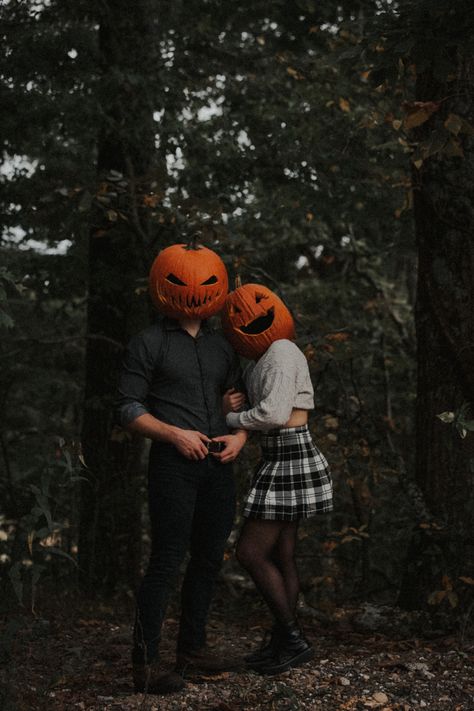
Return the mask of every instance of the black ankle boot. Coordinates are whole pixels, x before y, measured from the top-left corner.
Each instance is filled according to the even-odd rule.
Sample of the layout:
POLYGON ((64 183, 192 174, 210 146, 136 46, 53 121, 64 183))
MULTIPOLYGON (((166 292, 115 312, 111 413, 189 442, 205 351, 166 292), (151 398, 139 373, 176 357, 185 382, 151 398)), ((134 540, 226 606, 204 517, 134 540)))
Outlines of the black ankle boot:
POLYGON ((314 655, 314 650, 304 636, 296 621, 291 622, 279 625, 279 638, 276 651, 270 661, 258 667, 258 671, 267 675, 275 675, 284 672, 293 667, 298 666, 312 659, 314 655))
POLYGON ((266 637, 259 649, 256 650, 244 658, 247 665, 250 669, 260 669, 260 667, 270 663, 277 653, 281 632, 280 627, 275 623, 270 631, 266 633, 266 637))

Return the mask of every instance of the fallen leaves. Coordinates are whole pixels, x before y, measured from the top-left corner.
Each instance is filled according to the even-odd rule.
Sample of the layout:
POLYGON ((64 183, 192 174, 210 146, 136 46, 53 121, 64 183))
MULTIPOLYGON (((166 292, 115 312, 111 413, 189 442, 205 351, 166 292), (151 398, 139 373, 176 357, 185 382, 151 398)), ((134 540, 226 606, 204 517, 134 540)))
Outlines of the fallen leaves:
POLYGON ((403 102, 402 107, 407 115, 403 122, 404 130, 410 130, 425 123, 435 113, 441 108, 441 102, 431 101, 426 102, 416 101, 411 102, 403 102))
MULTIPOLYGON (((452 637, 428 642, 417 637, 396 640, 382 634, 354 632, 344 621, 342 608, 332 618, 329 625, 322 628, 309 616, 302 619, 306 634, 314 644, 316 655, 313 661, 276 677, 265 677, 249 671, 237 673, 225 672, 213 677, 200 677, 199 684, 190 679, 182 693, 165 696, 133 694, 130 679, 129 644, 131 609, 109 608, 106 612, 99 604, 85 609, 79 602, 66 610, 53 612, 54 633, 46 638, 32 638, 29 630, 25 630, 25 640, 17 639, 11 677, 18 697, 17 711, 28 711, 38 707, 38 690, 46 689, 48 711, 82 710, 90 711, 272 711, 362 711, 367 708, 382 711, 414 711, 419 708, 428 708, 432 711, 468 711, 472 676, 471 646, 452 637)), ((267 623, 253 606, 252 598, 243 594, 235 608, 227 599, 219 603, 220 615, 213 614, 208 628, 211 643, 221 649, 244 654, 257 645, 267 623)), ((178 622, 174 614, 165 624, 162 648, 163 660, 170 665, 173 659, 178 622)))

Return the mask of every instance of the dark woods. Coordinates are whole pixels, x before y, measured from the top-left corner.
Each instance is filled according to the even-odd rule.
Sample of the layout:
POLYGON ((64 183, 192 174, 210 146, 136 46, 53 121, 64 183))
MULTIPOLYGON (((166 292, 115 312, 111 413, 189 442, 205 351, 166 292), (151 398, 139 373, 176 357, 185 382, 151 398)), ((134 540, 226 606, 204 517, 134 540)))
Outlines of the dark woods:
MULTIPOLYGON (((111 406, 116 373, 124 343, 153 317, 147 294, 147 272, 158 249, 202 231, 202 241, 220 253, 232 278, 265 283, 285 299, 298 321, 298 341, 310 363, 318 403, 310 425, 335 474, 336 510, 325 522, 304 527, 300 549, 305 603, 330 617, 338 607, 369 603, 425 610, 435 626, 470 627, 474 585, 473 516, 474 437, 473 262, 473 10, 464 2, 258 2, 170 2, 151 0, 128 2, 9 2, 2 6, 1 125, 3 139, 0 346, 0 558, 2 605, 34 607, 43 590, 81 589, 84 595, 104 595, 133 590, 146 550, 142 444, 114 425, 111 406)), ((242 488, 257 453, 249 445, 236 468, 242 488)), ((222 574, 238 568, 230 556, 222 574)))

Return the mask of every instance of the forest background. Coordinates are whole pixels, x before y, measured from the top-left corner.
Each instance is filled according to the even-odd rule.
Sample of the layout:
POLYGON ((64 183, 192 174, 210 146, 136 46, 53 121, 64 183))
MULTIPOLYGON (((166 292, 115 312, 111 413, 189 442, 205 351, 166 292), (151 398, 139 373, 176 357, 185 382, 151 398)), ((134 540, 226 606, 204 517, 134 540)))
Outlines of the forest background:
MULTIPOLYGON (((302 528, 299 555, 305 605, 328 617, 345 607, 366 603, 423 610, 433 625, 466 631, 472 626, 474 575, 473 521, 474 423, 469 408, 474 399, 474 248, 473 244, 474 12, 469 2, 458 1, 311 0, 234 2, 162 0, 73 1, 5 0, 1 3, 0 122, 2 139, 0 277, 0 558, 2 611, 9 620, 18 610, 37 610, 43 591, 79 590, 85 598, 132 594, 147 555, 144 446, 114 425, 111 403, 123 345, 154 317, 147 293, 147 273, 158 250, 200 232, 202 242, 222 255, 231 278, 262 282, 283 296, 298 321, 298 342, 308 358, 316 391, 316 408, 310 422, 316 441, 331 463, 335 486, 335 513, 302 528)), ((241 493, 258 451, 250 444, 235 467, 241 493)), ((230 548, 222 574, 236 585, 242 580, 230 548)))

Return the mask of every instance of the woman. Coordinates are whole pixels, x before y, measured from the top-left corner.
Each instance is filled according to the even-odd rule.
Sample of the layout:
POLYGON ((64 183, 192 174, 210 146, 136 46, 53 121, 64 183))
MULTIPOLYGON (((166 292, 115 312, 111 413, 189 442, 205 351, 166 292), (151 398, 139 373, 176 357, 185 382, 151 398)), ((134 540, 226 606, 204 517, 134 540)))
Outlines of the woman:
POLYGON ((223 318, 224 331, 238 352, 254 359, 243 372, 249 403, 249 409, 237 412, 242 400, 240 393, 228 393, 225 397, 228 427, 262 431, 262 459, 254 476, 243 510, 245 521, 237 547, 237 558, 250 574, 275 619, 269 643, 246 658, 249 666, 266 674, 277 674, 307 661, 314 655, 312 647, 304 637, 296 621, 296 609, 299 590, 299 581, 295 558, 298 525, 301 520, 332 510, 332 483, 327 461, 312 441, 308 426, 308 411, 314 407, 313 389, 305 356, 291 339, 294 335, 293 321, 287 307, 272 292, 258 285, 244 285, 228 296, 223 318), (252 303, 261 304, 264 298, 267 293, 268 302, 262 306, 267 316, 256 307, 253 314, 248 310, 252 303), (257 297, 252 300, 248 293, 236 293, 251 288, 256 289, 257 297), (245 315, 245 324, 232 318, 236 313, 245 315))

